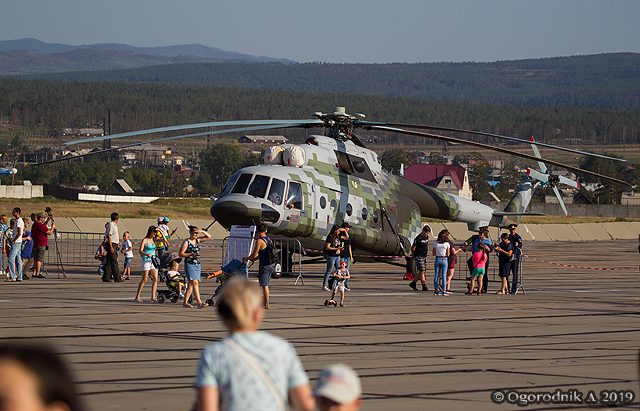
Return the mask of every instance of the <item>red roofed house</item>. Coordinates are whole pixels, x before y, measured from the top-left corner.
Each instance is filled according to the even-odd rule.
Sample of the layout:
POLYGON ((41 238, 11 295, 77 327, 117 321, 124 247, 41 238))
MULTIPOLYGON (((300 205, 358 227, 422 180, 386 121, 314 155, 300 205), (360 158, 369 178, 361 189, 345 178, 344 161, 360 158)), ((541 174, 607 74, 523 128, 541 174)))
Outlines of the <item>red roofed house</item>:
POLYGON ((470 187, 467 170, 463 167, 458 165, 418 164, 414 164, 406 169, 404 177, 412 181, 428 186, 471 200, 472 198, 472 191, 470 187))

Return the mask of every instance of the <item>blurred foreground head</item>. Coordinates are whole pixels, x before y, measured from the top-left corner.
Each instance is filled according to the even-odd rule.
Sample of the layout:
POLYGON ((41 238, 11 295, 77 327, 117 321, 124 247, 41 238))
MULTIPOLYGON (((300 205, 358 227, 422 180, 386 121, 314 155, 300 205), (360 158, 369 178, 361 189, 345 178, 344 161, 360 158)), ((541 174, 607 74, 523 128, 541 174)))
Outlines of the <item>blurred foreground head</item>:
POLYGON ((318 406, 320 411, 355 411, 360 410, 362 390, 360 381, 356 372, 350 367, 344 364, 334 364, 326 367, 320 372, 318 382, 314 392, 318 406))
POLYGON ((219 315, 224 323, 231 332, 242 331, 246 331, 257 327, 261 319, 263 300, 262 292, 259 285, 235 275, 225 284, 221 295, 217 302, 219 315))
POLYGON ((46 348, 24 345, 2 345, 0 349, 0 411, 83 411, 84 409, 77 394, 76 387, 68 368, 56 353, 46 348))

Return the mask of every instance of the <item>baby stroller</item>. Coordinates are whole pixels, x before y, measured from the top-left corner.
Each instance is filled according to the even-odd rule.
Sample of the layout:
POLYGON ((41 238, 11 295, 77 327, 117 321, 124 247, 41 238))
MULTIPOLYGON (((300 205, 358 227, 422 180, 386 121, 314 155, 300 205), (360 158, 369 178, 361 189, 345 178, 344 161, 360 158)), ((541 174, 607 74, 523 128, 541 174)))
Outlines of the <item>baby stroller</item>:
POLYGON ((217 296, 221 291, 227 281, 233 276, 239 273, 248 277, 248 270, 250 266, 246 263, 244 263, 236 259, 234 259, 226 265, 219 270, 214 272, 210 269, 206 270, 208 274, 207 279, 216 278, 216 281, 221 284, 216 288, 214 293, 210 299, 205 300, 205 303, 210 306, 214 305, 213 298, 217 296))
MULTIPOLYGON (((181 262, 182 258, 180 258, 178 254, 174 252, 166 252, 161 255, 160 260, 159 279, 167 284, 167 290, 157 290, 157 299, 158 303, 164 303, 167 298, 173 303, 175 303, 182 298, 179 294, 178 289, 178 282, 182 285, 183 290, 186 289, 183 279, 171 279, 167 274, 173 261, 181 262)), ((193 301, 193 296, 190 296, 189 303, 193 301)))

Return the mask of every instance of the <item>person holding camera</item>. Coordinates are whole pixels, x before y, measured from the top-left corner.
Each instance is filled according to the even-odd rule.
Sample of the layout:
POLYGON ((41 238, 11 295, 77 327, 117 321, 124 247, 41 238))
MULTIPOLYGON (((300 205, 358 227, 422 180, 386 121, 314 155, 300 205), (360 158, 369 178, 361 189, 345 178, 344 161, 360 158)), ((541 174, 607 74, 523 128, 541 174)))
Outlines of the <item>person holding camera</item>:
POLYGON ((117 224, 119 220, 119 214, 115 212, 110 215, 111 221, 107 224, 105 232, 105 247, 107 252, 105 268, 102 280, 104 282, 122 282, 125 280, 121 279, 117 258, 117 252, 119 244, 119 236, 117 224))
POLYGON ((54 233, 55 223, 52 222, 51 229, 47 225, 51 219, 51 215, 47 216, 42 211, 36 215, 32 230, 34 264, 34 266, 32 278, 45 278, 40 272, 43 264, 46 251, 48 248, 48 236, 54 233))

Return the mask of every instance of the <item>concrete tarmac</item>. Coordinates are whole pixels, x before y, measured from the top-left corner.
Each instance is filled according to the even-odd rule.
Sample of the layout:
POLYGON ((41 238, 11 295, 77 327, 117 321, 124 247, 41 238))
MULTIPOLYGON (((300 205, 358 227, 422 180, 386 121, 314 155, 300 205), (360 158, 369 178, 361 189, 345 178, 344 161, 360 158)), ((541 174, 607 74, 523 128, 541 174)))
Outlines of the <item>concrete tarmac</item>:
MULTIPOLYGON (((320 368, 330 363, 343 362, 353 366, 361 376, 364 394, 363 410, 471 409, 475 410, 520 409, 511 403, 494 404, 490 398, 494 390, 526 392, 580 391, 585 396, 592 390, 597 400, 610 391, 632 390, 635 400, 621 409, 638 409, 638 350, 640 346, 640 289, 637 264, 640 259, 633 241, 607 241, 583 243, 543 242, 525 245, 525 254, 552 262, 587 267, 625 267, 633 269, 611 271, 576 269, 525 259, 524 294, 497 296, 498 282, 490 282, 488 294, 467 296, 465 279, 453 280, 453 294, 447 297, 410 290, 402 268, 379 263, 356 263, 352 268, 351 291, 346 292, 345 308, 324 307, 328 293, 320 291, 324 265, 304 266, 304 285, 293 285, 293 278, 271 280, 271 307, 261 328, 292 341, 314 385, 320 368)), ((151 286, 148 281, 143 291, 144 304, 133 302, 139 278, 139 260, 133 262, 134 280, 121 283, 102 283, 92 267, 66 267, 67 279, 58 279, 55 267, 50 267, 48 278, 0 284, 0 305, 4 314, 0 324, 0 342, 27 341, 56 347, 72 367, 89 410, 190 410, 196 398, 192 383, 202 347, 227 335, 213 307, 186 309, 179 304, 149 302, 151 286)), ((527 405, 527 409, 591 408, 589 404, 539 404, 527 405)), ((217 284, 211 280, 201 282, 202 298, 210 298, 217 284)), ((428 289, 433 290, 431 269, 427 277, 428 289)))

